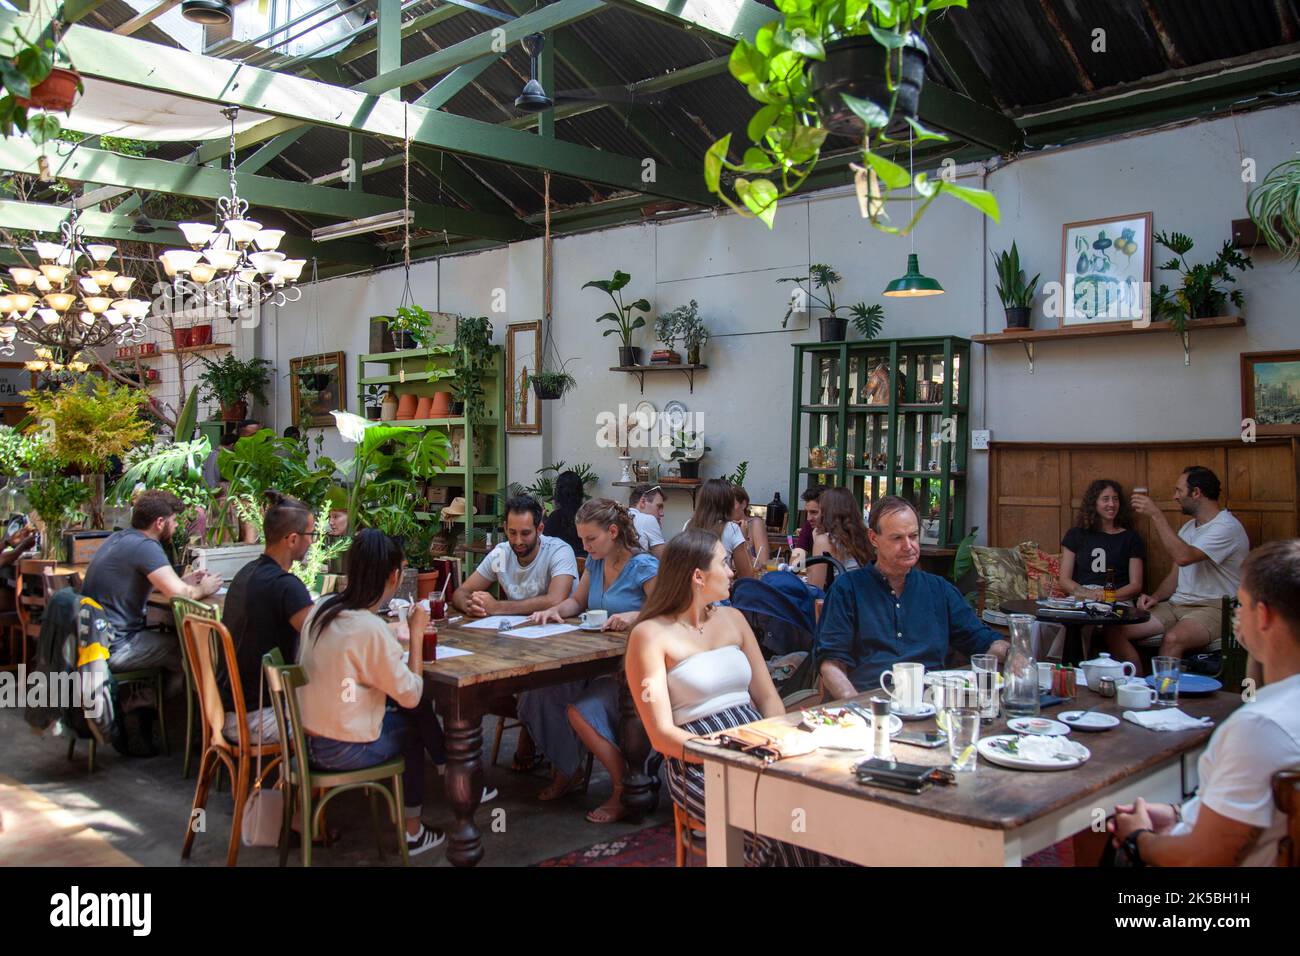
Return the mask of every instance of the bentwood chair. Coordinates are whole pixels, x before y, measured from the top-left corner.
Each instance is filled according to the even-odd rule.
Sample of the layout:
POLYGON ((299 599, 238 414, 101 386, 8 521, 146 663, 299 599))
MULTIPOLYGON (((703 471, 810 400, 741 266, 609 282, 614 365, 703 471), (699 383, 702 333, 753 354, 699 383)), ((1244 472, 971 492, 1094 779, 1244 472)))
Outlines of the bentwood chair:
POLYGON ((186 724, 183 769, 183 779, 188 778, 191 767, 195 732, 194 721, 197 694, 193 672, 182 636, 184 621, 187 616, 192 616, 202 619, 219 621, 221 617, 219 604, 207 604, 179 596, 170 599, 175 623, 176 634, 181 650, 183 669, 186 685, 186 724))
POLYGON ((692 859, 705 860, 706 850, 704 843, 705 824, 689 815, 690 814, 675 802, 673 804, 675 839, 675 865, 680 868, 690 865, 692 859))
POLYGON ((1279 842, 1276 865, 1284 867, 1300 867, 1300 767, 1278 771, 1272 775, 1272 788, 1276 808, 1287 817, 1287 832, 1279 842))
POLYGON ((351 771, 324 771, 310 769, 305 734, 298 703, 298 690, 309 682, 301 665, 283 665, 270 653, 263 657, 263 669, 279 733, 283 780, 287 781, 279 846, 279 862, 282 867, 287 863, 296 788, 302 829, 301 840, 304 867, 310 867, 313 841, 323 826, 323 813, 330 800, 342 793, 354 790, 365 790, 369 801, 379 856, 383 859, 383 842, 374 793, 382 794, 391 814, 402 864, 408 865, 407 843, 402 808, 404 759, 400 757, 369 767, 351 771), (319 802, 313 810, 314 791, 321 791, 319 802))
POLYGON ((196 810, 205 812, 210 785, 223 765, 231 777, 234 812, 228 849, 227 866, 236 866, 243 814, 253 783, 260 783, 272 769, 281 764, 278 744, 254 742, 248 726, 246 709, 232 636, 224 625, 218 621, 188 615, 184 618, 181 635, 194 676, 203 723, 204 744, 198 768, 196 789, 181 856, 189 858, 196 831, 196 810), (229 682, 238 728, 238 740, 232 744, 224 735, 226 711, 218 689, 217 667, 223 667, 229 682), (253 760, 258 757, 271 758, 255 781, 253 777, 253 760))

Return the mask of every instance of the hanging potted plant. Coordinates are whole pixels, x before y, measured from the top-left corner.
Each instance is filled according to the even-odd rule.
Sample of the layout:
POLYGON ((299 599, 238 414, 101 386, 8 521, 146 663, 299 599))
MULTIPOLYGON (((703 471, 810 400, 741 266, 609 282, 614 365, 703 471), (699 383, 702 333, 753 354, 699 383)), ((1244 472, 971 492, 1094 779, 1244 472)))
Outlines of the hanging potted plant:
POLYGON ((432 318, 429 312, 420 306, 412 304, 399 306, 394 316, 386 317, 388 331, 391 335, 395 349, 399 351, 429 347, 433 339, 432 318))
POLYGON ((0 41, 0 79, 3 83, 4 95, 0 99, 0 134, 11 136, 15 130, 28 135, 37 144, 57 138, 63 127, 53 112, 69 112, 82 86, 81 77, 71 65, 61 66, 56 63, 57 37, 63 25, 57 20, 51 20, 36 40, 32 42, 15 27, 12 40, 0 41), (28 110, 47 111, 30 116, 28 110))
POLYGON ((966 7, 967 0, 875 0, 847 3, 842 0, 777 0, 783 18, 760 26, 753 41, 738 40, 729 59, 729 72, 760 105, 745 128, 752 146, 736 151, 741 161, 732 161, 731 133, 716 141, 705 155, 704 174, 707 188, 742 216, 761 219, 771 229, 779 200, 798 190, 816 166, 829 132, 845 133, 861 138, 862 156, 858 182, 862 213, 877 230, 907 235, 937 196, 948 193, 998 221, 999 209, 992 193, 910 172, 882 154, 882 147, 906 146, 912 139, 944 142, 948 137, 924 128, 915 118, 928 52, 923 39, 930 15, 947 7, 966 7), (886 200, 920 198, 920 203, 906 226, 892 226, 884 209, 886 200), (912 196, 892 197, 890 191, 912 186, 912 196), (902 140, 888 133, 902 128, 908 133, 902 140))
POLYGON ((329 387, 335 365, 312 364, 301 366, 296 372, 298 383, 303 391, 317 395, 329 387))
POLYGON ((535 371, 528 373, 534 392, 540 400, 557 400, 577 385, 575 378, 564 370, 556 372, 535 371))
POLYGON ((620 338, 619 359, 620 368, 640 365, 641 349, 631 345, 632 333, 646 324, 644 316, 633 317, 633 311, 650 312, 651 306, 644 297, 625 305, 620 291, 631 281, 631 274, 616 270, 611 280, 593 280, 584 284, 582 288, 596 288, 606 293, 614 304, 616 311, 603 314, 595 321, 612 323, 614 327, 604 330, 603 337, 618 333, 620 338))
POLYGON ((1037 284, 1040 274, 1036 274, 1030 282, 1024 282, 1024 273, 1021 268, 1017 246, 1014 240, 1010 251, 1004 251, 993 256, 998 277, 997 291, 1005 311, 1007 329, 1028 329, 1030 322, 1030 315, 1037 284))
POLYGON ((251 396, 263 405, 267 405, 266 388, 270 381, 271 362, 260 358, 241 361, 232 354, 228 354, 219 362, 199 356, 205 367, 199 376, 204 388, 202 397, 206 401, 215 401, 220 405, 223 421, 241 421, 247 419, 249 410, 247 400, 251 396))
POLYGON ((1258 230, 1259 237, 1284 260, 1300 264, 1300 157, 1294 157, 1273 168, 1259 185, 1250 191, 1247 202, 1248 214, 1258 230))

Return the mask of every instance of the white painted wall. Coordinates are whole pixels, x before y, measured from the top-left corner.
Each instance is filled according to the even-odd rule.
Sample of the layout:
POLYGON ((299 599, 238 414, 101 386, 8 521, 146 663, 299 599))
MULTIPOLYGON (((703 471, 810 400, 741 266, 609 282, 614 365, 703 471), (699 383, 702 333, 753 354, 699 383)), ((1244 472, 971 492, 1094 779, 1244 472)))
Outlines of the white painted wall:
MULTIPOLYGON (((1300 107, 1289 106, 1020 159, 983 177, 1000 199, 1002 224, 990 223, 962 204, 944 200, 931 207, 914 238, 923 271, 941 280, 948 294, 914 301, 880 299, 879 291, 904 269, 909 244, 873 231, 860 220, 855 197, 842 190, 782 204, 774 230, 731 215, 622 227, 555 240, 554 341, 580 386, 562 402, 545 403, 544 436, 510 436, 509 479, 526 482, 548 460, 592 461, 603 479, 596 493, 614 495, 618 451, 596 447, 597 415, 641 400, 634 377, 614 372, 616 337, 603 338, 594 321, 609 300, 581 284, 623 270, 633 275, 628 295, 649 298, 658 313, 695 298, 715 335, 703 352, 709 369, 698 374, 692 396, 681 373, 647 374, 644 396, 659 407, 676 398, 701 415, 712 450, 703 473, 718 475, 749 459, 748 491, 760 505, 778 489, 787 498, 792 343, 816 340, 817 329, 780 329, 789 289, 774 280, 826 261, 845 275, 838 299, 886 303, 885 337, 993 332, 1004 326, 990 254, 1017 241, 1027 273, 1059 280, 1062 223, 1151 209, 1156 230, 1179 230, 1196 239, 1192 262, 1210 258, 1230 233, 1230 220, 1245 216, 1239 147, 1264 173, 1300 148, 1300 107)), ((1231 437, 1239 432, 1239 352, 1300 347, 1295 305, 1300 277, 1265 250, 1242 284, 1247 296, 1247 328, 1193 334, 1190 369, 1175 335, 1153 335, 1041 344, 1032 376, 1019 347, 974 348, 972 427, 992 428, 995 440, 1134 441, 1231 437)), ((416 300, 430 309, 491 315, 500 345, 507 324, 541 317, 541 242, 536 240, 500 249, 417 264, 411 274, 416 300), (506 312, 491 312, 493 289, 506 290, 506 312)), ((393 310, 403 290, 400 268, 367 276, 321 282, 294 305, 269 312, 262 347, 284 375, 294 355, 342 348, 351 359, 368 347, 368 317, 393 310)), ((987 463, 985 453, 971 452, 968 511, 971 524, 987 527, 987 463)), ((688 515, 688 496, 672 493, 666 524, 678 528, 688 515)), ((288 424, 288 392, 279 388, 275 427, 288 424)), ((648 327, 638 341, 648 349, 655 346, 648 327)), ((326 451, 342 452, 332 432, 326 451)), ((1039 305, 1033 324, 1045 325, 1039 305)))

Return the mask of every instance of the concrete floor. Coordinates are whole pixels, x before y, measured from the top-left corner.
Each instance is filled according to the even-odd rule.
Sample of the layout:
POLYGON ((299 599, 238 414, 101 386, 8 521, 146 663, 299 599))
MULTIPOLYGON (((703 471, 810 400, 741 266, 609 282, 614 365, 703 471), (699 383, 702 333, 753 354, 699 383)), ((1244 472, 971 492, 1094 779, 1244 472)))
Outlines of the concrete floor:
MULTIPOLYGON (((145 866, 224 866, 233 804, 228 788, 209 797, 207 832, 197 835, 190 861, 180 860, 180 850, 193 799, 194 778, 181 778, 183 714, 168 713, 173 754, 147 759, 125 759, 110 748, 99 747, 94 774, 86 773, 87 744, 79 741, 73 762, 66 761, 67 737, 40 737, 26 724, 20 711, 0 709, 0 772, 37 792, 104 836, 113 846, 145 866)), ((665 787, 655 814, 638 824, 593 824, 585 821, 584 813, 608 799, 610 781, 597 762, 588 795, 574 794, 553 803, 539 803, 534 796, 547 783, 548 773, 520 774, 510 771, 507 758, 513 752, 515 731, 508 731, 502 745, 502 766, 485 768, 485 781, 500 790, 500 797, 480 807, 476 819, 483 834, 485 866, 525 866, 671 820, 671 807, 665 787)), ((337 844, 313 852, 313 866, 371 866, 380 864, 364 795, 349 793, 330 803, 329 824, 341 832, 337 844)), ((446 828, 452 817, 443 799, 442 778, 430 767, 424 821, 446 828)), ((277 866, 277 849, 240 847, 239 866, 277 866)), ((443 845, 412 860, 411 866, 448 866, 443 845)), ((496 718, 487 718, 484 725, 486 764, 496 718)), ((387 832, 385 863, 396 863, 395 840, 387 832)), ((290 855, 290 865, 301 865, 300 850, 290 855)), ((51 864, 57 864, 59 847, 50 846, 51 864)))

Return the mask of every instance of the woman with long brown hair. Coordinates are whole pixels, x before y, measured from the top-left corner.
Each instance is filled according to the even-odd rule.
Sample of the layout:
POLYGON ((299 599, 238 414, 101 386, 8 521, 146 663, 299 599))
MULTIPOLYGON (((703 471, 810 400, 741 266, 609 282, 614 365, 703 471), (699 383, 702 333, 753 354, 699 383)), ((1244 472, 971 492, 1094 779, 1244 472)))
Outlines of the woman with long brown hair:
POLYGON ((755 572, 753 560, 741 529, 734 519, 734 512, 736 501, 735 486, 722 479, 709 479, 703 483, 697 494, 694 513, 684 526, 683 530, 701 530, 710 532, 720 539, 728 560, 738 577, 753 577, 755 572))
POLYGON ((756 574, 761 573, 766 566, 770 550, 766 525, 762 518, 749 515, 750 496, 744 487, 738 484, 733 486, 734 502, 732 518, 740 529, 747 545, 753 567, 756 574))
POLYGON ((1122 486, 1112 479, 1099 479, 1090 483, 1082 498, 1075 524, 1063 537, 1059 584, 1069 593, 1077 597, 1100 599, 1108 577, 1113 575, 1117 600, 1132 600, 1142 593, 1144 577, 1145 543, 1134 527, 1134 519, 1122 486))
MULTIPOLYGON (((586 815, 594 823, 614 822, 624 815, 621 799, 626 762, 617 744, 618 689, 613 676, 582 680, 520 694, 517 711, 540 751, 548 756, 554 768, 554 780, 538 796, 546 801, 565 795, 581 782, 580 765, 584 746, 603 764, 614 787, 609 800, 586 815)), ((609 612, 602 630, 627 631, 632 627, 645 600, 653 593, 660 562, 639 547, 639 537, 627 509, 610 499, 599 498, 587 502, 578 509, 573 523, 588 555, 584 571, 571 596, 552 607, 532 614, 532 620, 539 624, 563 622, 590 609, 609 612)))
MULTIPOLYGON (((642 610, 628 642, 624 665, 635 705, 652 744, 665 758, 668 786, 674 801, 696 819, 705 819, 703 766, 683 746, 691 739, 785 713, 751 628, 738 610, 716 605, 728 596, 733 575, 719 538, 706 530, 690 529, 670 540, 663 555, 659 581, 642 610)), ((752 865, 814 865, 828 861, 822 855, 761 837, 746 840, 746 859, 752 865)))
MULTIPOLYGON (((814 530, 812 556, 829 554, 838 560, 849 570, 864 567, 874 559, 862 513, 852 492, 843 487, 831 487, 824 490, 819 498, 820 514, 818 525, 814 530)), ((809 567, 806 577, 807 584, 825 589, 828 575, 826 564, 809 567)))

